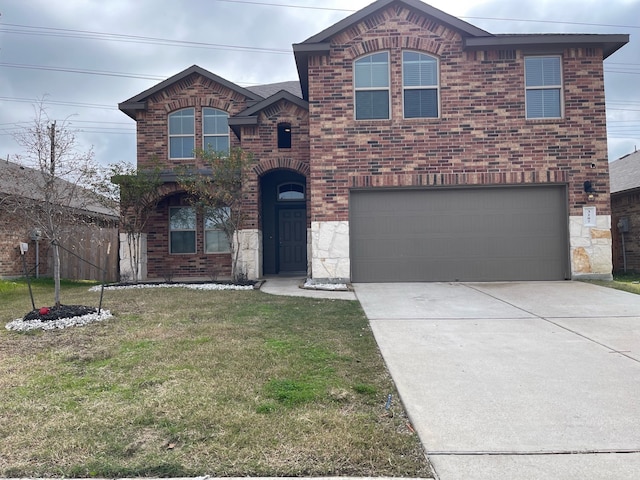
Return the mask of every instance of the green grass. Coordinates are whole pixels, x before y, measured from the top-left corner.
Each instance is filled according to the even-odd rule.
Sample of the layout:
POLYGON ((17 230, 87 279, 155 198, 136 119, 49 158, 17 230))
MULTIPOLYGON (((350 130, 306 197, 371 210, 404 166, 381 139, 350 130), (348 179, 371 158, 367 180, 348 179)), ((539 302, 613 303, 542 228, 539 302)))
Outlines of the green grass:
POLYGON ((623 273, 615 273, 613 281, 589 281, 589 283, 593 283, 598 285, 616 289, 625 291, 636 294, 640 294, 640 274, 632 273, 625 274, 623 273))
MULTIPOLYGON (((271 296, 258 291, 148 290, 105 291, 104 306, 115 314, 114 320, 57 331, 18 333, 0 330, 0 477, 81 477, 292 476, 390 476, 423 477, 432 475, 424 453, 399 403, 385 411, 388 393, 398 397, 358 302, 271 296)), ((0 282, 0 320, 8 322, 32 309, 25 282, 0 282)), ((88 285, 65 283, 62 289, 62 303, 97 305, 99 293, 88 292, 88 285)), ((45 280, 33 284, 36 306, 50 305, 54 296, 51 283, 45 280)))

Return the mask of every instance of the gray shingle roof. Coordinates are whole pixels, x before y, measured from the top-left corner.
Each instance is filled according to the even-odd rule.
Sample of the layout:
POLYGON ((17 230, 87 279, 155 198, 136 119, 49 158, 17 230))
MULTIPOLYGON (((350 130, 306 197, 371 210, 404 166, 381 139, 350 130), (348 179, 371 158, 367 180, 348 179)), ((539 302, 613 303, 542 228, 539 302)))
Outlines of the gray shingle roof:
MULTIPOLYGON (((43 174, 38 170, 17 164, 0 158, 0 197, 6 195, 19 196, 35 200, 43 200, 43 196, 38 186, 44 184, 43 174)), ((117 208, 109 208, 98 200, 96 194, 84 188, 78 188, 73 184, 61 179, 56 179, 56 187, 59 191, 60 198, 64 198, 66 194, 74 196, 69 200, 64 202, 67 206, 89 214, 96 214, 102 217, 120 218, 117 208)))
POLYGON ((609 164, 610 182, 610 188, 611 194, 633 189, 640 188, 640 151, 636 151, 612 162, 609 164))
POLYGON ((300 98, 302 98, 301 86, 299 81, 287 81, 283 82, 247 87, 248 90, 266 99, 282 90, 284 90, 300 98))

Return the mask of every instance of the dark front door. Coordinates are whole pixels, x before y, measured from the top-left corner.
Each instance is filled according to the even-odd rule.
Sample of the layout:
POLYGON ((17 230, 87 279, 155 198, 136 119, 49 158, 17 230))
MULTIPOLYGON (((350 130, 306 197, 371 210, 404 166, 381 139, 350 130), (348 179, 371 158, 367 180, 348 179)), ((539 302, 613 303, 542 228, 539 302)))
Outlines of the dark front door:
POLYGON ((285 209, 280 209, 278 214, 279 226, 279 272, 303 272, 307 271, 306 258, 307 241, 306 236, 306 209, 302 208, 289 208, 285 209))

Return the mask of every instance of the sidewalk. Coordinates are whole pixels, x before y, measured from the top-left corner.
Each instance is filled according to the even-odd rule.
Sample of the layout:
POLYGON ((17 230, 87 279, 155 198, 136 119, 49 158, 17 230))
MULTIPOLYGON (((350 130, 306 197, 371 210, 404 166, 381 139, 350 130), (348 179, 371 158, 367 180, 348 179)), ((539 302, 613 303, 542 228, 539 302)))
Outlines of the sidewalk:
POLYGON ((357 300, 355 293, 351 290, 330 290, 320 289, 302 288, 306 279, 302 277, 266 277, 260 289, 262 291, 266 293, 276 295, 316 298, 348 300, 357 300))

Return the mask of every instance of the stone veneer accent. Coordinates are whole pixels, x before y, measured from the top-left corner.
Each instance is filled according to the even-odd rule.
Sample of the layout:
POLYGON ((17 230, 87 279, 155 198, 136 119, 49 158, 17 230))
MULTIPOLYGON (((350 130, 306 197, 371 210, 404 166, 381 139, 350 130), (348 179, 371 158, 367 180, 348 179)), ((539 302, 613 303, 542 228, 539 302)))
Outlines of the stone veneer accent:
POLYGON ((244 229, 236 233, 239 242, 240 248, 238 260, 238 265, 239 271, 244 273, 249 280, 256 280, 262 276, 262 232, 257 229, 244 229))
POLYGON ((582 216, 569 216, 570 229, 571 270, 573 279, 595 279, 612 280, 612 248, 611 215, 596 215, 596 227, 590 227, 584 225, 582 216))
MULTIPOLYGON (((120 268, 120 277, 121 281, 133 281, 133 276, 130 261, 130 255, 127 237, 127 233, 120 233, 119 238, 120 250, 119 248, 120 268)), ((140 258, 138 259, 139 269, 139 280, 146 280, 148 275, 147 272, 147 235, 143 233, 140 238, 139 254, 140 258)))
POLYGON ((326 281, 331 282, 344 282, 350 280, 349 235, 349 222, 345 221, 331 221, 327 222, 311 222, 311 275, 314 280, 318 282, 326 281))

